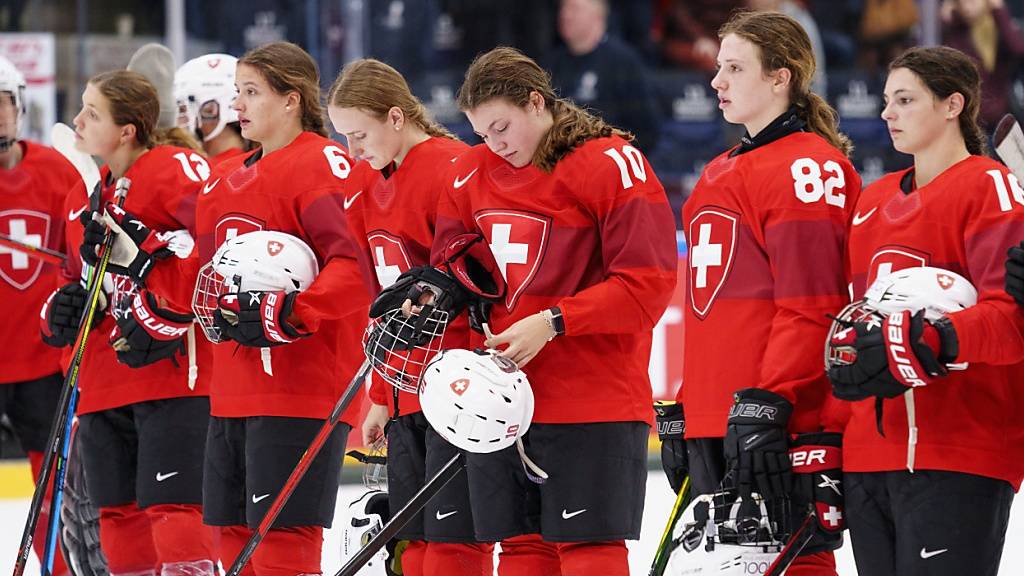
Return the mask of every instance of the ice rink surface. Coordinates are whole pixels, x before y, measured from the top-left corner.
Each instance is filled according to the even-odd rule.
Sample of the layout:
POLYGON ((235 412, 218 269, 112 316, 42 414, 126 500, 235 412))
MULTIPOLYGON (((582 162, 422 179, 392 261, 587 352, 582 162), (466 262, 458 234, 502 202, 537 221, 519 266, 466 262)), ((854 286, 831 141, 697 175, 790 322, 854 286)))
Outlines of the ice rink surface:
MULTIPOLYGON (((629 542, 631 574, 635 576, 646 576, 670 509, 674 501, 674 496, 661 472, 651 470, 647 485, 647 495, 641 540, 637 542, 629 542)), ((25 500, 0 500, 0 570, 12 570, 29 502, 25 500)), ((1018 502, 1013 509, 1002 560, 1000 574, 1016 576, 1024 573, 1024 506, 1018 502)), ((323 567, 327 576, 333 575, 341 566, 341 530, 338 524, 343 517, 347 503, 357 498, 362 492, 361 485, 341 485, 339 496, 335 527, 325 533, 323 567)), ((840 576, 853 576, 857 575, 848 540, 847 545, 836 554, 840 576)), ((38 562, 33 554, 26 572, 28 576, 39 575, 38 562)))

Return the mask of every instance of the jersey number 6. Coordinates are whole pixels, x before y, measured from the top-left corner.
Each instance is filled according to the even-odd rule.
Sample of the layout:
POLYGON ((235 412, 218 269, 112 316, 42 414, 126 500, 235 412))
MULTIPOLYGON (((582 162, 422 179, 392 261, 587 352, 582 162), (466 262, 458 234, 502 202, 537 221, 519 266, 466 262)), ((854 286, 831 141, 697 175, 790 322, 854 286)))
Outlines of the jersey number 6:
POLYGON ((799 158, 791 166, 791 173, 794 180, 794 188, 797 198, 806 204, 816 202, 824 198, 826 204, 842 208, 845 204, 845 194, 837 191, 845 189, 845 177, 841 167, 837 162, 830 160, 821 165, 809 158, 799 158), (832 175, 827 179, 823 179, 823 171, 832 175))

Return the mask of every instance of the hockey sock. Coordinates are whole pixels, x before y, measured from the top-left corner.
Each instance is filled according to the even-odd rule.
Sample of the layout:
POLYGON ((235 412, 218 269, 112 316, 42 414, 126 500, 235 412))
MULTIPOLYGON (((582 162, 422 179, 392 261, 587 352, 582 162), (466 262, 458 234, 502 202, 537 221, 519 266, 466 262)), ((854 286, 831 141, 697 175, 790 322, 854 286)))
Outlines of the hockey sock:
POLYGON ((319 526, 304 526, 300 527, 274 528, 268 531, 264 539, 256 549, 252 559, 257 576, 295 576, 299 574, 321 574, 321 559, 323 539, 323 528, 319 526))
POLYGON ((157 566, 156 553, 152 539, 150 521, 145 512, 138 508, 136 502, 119 506, 100 507, 100 538, 102 550, 107 559, 110 573, 112 575, 146 572, 152 573, 157 566))
POLYGON ((493 572, 493 544, 485 543, 451 543, 429 542, 426 546, 426 552, 423 562, 423 576, 444 576, 452 574, 458 574, 468 576, 491 576, 493 572))
POLYGON ((556 544, 561 562, 561 576, 586 576, 598 573, 609 576, 629 576, 628 554, 624 539, 619 541, 595 542, 565 543, 556 544))
POLYGON ((424 576, 424 566, 427 543, 420 540, 410 540, 401 555, 400 562, 403 576, 424 576))
POLYGON ((499 576, 558 576, 562 575, 558 551, 556 544, 543 541, 538 533, 509 538, 502 541, 499 557, 498 572, 499 576))
MULTIPOLYGON (((219 527, 219 550, 220 559, 225 571, 231 566, 252 535, 254 531, 244 526, 235 526, 219 527)), ((240 570, 240 576, 255 576, 252 559, 240 570)))
POLYGON ((820 552, 818 553, 798 556, 786 571, 786 576, 837 576, 834 554, 831 552, 820 552))
POLYGON ((201 506, 193 504, 162 504, 148 507, 145 511, 150 520, 154 546, 157 554, 157 569, 173 563, 212 560, 216 557, 210 532, 202 523, 201 506))
MULTIPOLYGON (((53 481, 52 477, 50 483, 47 487, 39 517, 33 538, 33 544, 37 557, 41 560, 45 549, 47 533, 52 504, 53 481)), ((28 451, 28 455, 33 481, 38 479, 41 469, 44 456, 42 452, 28 451)), ((53 569, 52 574, 56 576, 64 576, 69 573, 61 551, 58 545, 54 552, 53 569)))

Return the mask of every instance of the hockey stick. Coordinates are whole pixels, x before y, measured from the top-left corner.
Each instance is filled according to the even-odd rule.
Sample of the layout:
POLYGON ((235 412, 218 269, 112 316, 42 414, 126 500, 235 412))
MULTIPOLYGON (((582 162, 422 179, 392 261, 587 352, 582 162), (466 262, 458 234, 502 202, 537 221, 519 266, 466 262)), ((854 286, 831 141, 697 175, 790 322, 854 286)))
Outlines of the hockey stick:
POLYGON ((445 464, 383 527, 377 534, 351 558, 344 565, 334 576, 355 576, 374 555, 390 540, 445 486, 466 468, 465 454, 460 451, 445 464))
MULTIPOLYGON (((56 471, 56 479, 54 483, 54 498, 58 497, 62 488, 65 465, 62 449, 65 443, 63 431, 68 430, 67 421, 75 416, 72 410, 77 401, 79 371, 93 323, 103 279, 108 263, 114 235, 109 235, 104 244, 100 260, 93 270, 89 281, 85 312, 83 316, 73 348, 74 353, 65 378, 47 443, 48 449, 45 455, 30 506, 18 553, 16 557, 13 576, 22 576, 31 550, 35 529, 39 519, 47 486, 52 474, 56 471)), ((119 207, 123 205, 132 181, 122 177, 117 183, 115 194, 119 207)), ((44 576, 47 560, 44 556, 44 576)))
POLYGON ((42 261, 48 263, 59 265, 63 265, 66 260, 66 256, 62 253, 40 246, 31 245, 5 234, 0 233, 0 245, 22 252, 28 256, 42 261))
POLYGON ((316 436, 301 457, 297 464, 265 514, 259 525, 225 574, 227 576, 237 576, 244 567, 269 530, 317 455, 320 451, 345 411, 359 392, 371 368, 369 358, 363 363, 336 404, 316 436))
POLYGON ((667 524, 660 541, 653 560, 649 576, 662 576, 667 566, 668 560, 674 547, 672 535, 676 525, 692 499, 690 479, 688 475, 684 480, 671 511, 667 524))
POLYGON ((816 514, 812 506, 804 519, 799 528, 765 572, 763 576, 782 576, 792 563, 800 554, 816 533, 814 524, 816 521, 816 514))

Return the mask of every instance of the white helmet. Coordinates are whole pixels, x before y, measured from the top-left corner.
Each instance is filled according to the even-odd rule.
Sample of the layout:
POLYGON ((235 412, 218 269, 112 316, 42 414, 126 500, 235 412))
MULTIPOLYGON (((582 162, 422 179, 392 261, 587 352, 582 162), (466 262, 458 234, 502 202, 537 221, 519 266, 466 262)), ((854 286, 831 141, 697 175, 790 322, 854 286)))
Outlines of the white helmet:
MULTIPOLYGON (((0 55, 0 93, 5 92, 10 92, 17 114, 17 124, 20 130, 21 120, 25 112, 26 102, 25 98, 26 82, 24 75, 6 58, 0 55)), ((9 139, 0 136, 0 150, 4 150, 10 147, 17 138, 17 134, 15 134, 9 139)))
MULTIPOLYGON (((850 322, 876 321, 880 324, 888 315, 905 310, 915 311, 924 309, 925 319, 935 322, 945 314, 955 312, 976 305, 978 296, 977 290, 966 278, 952 271, 933 267, 915 267, 905 269, 877 278, 868 289, 864 298, 846 306, 832 323, 825 345, 825 370, 833 366, 850 364, 856 353, 851 347, 834 345, 834 335, 849 327, 850 322)), ((950 367, 963 369, 965 365, 950 365, 950 367)))
POLYGON ((534 397, 527 377, 512 361, 500 356, 493 350, 475 352, 462 349, 449 349, 441 352, 427 365, 418 394, 423 413, 436 432, 458 448, 475 453, 490 453, 509 447, 527 432, 533 417, 534 397))
POLYGON ((237 58, 226 54, 208 54, 188 61, 177 70, 174 80, 174 94, 179 110, 179 125, 184 120, 184 127, 194 133, 198 130, 202 118, 217 119, 218 123, 215 129, 203 137, 203 141, 210 141, 221 133, 227 124, 238 121, 237 112, 230 107, 236 95, 235 80, 237 58))
POLYGON ((217 251, 210 262, 200 269, 193 297, 192 308, 207 337, 213 342, 220 342, 220 331, 214 324, 213 312, 219 307, 219 298, 224 294, 246 291, 302 291, 308 288, 318 275, 319 269, 315 253, 304 241, 287 233, 266 230, 246 233, 224 242, 217 251))
MULTIPOLYGON (((355 555, 381 530, 389 517, 389 505, 387 492, 378 490, 369 490, 347 507, 348 517, 344 524, 342 544, 342 559, 343 563, 355 555)), ((396 576, 391 560, 395 555, 396 542, 393 540, 378 551, 356 574, 356 576, 396 576)))

